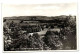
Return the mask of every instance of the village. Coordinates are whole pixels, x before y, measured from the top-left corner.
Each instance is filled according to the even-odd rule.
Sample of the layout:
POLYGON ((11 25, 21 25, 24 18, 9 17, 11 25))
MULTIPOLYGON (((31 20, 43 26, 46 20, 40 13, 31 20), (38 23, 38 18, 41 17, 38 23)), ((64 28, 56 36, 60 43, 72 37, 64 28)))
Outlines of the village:
POLYGON ((4 45, 4 51, 19 51, 34 50, 73 50, 77 48, 76 41, 76 16, 70 16, 72 15, 66 16, 67 15, 62 15, 60 16, 21 16, 5 17, 3 19, 3 29, 4 45))

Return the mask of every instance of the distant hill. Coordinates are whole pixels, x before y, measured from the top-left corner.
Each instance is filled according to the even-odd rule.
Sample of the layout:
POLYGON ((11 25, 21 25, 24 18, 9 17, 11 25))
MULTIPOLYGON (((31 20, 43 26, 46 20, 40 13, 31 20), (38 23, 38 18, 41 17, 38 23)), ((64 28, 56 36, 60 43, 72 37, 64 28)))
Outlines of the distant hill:
POLYGON ((7 17, 2 18, 4 19, 8 19, 21 20, 47 20, 60 19, 64 19, 70 16, 62 15, 60 16, 19 16, 7 17))

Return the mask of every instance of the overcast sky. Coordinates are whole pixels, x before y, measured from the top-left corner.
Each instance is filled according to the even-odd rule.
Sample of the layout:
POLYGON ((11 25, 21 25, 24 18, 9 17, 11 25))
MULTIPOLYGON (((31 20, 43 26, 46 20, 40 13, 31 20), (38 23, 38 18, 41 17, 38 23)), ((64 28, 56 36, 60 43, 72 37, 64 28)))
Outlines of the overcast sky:
POLYGON ((77 4, 75 3, 57 3, 53 4, 2 4, 2 15, 3 17, 14 16, 32 16, 30 15, 34 16, 38 15, 39 16, 53 16, 66 15, 71 15, 69 14, 73 15, 77 15, 77 4))

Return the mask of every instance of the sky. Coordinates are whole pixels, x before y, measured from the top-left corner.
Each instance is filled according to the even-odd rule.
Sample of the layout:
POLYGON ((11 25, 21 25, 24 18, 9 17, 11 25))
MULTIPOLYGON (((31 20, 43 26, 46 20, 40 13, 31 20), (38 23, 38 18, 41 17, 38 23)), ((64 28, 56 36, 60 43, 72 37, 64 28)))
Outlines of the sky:
POLYGON ((2 4, 2 15, 3 17, 16 16, 53 16, 66 15, 77 15, 77 3, 53 3, 51 4, 2 4))

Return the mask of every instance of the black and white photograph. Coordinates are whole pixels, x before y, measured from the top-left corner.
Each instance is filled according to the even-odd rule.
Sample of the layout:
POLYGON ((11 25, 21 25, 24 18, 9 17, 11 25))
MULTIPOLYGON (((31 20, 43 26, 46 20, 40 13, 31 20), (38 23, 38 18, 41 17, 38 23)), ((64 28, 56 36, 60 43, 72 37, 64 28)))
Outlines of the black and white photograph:
POLYGON ((77 3, 55 3, 51 4, 2 4, 2 8, 3 24, 3 51, 44 51, 48 50, 49 51, 60 50, 64 51, 62 50, 77 50, 77 23, 76 24, 77 20, 76 21, 77 17, 77 3))

